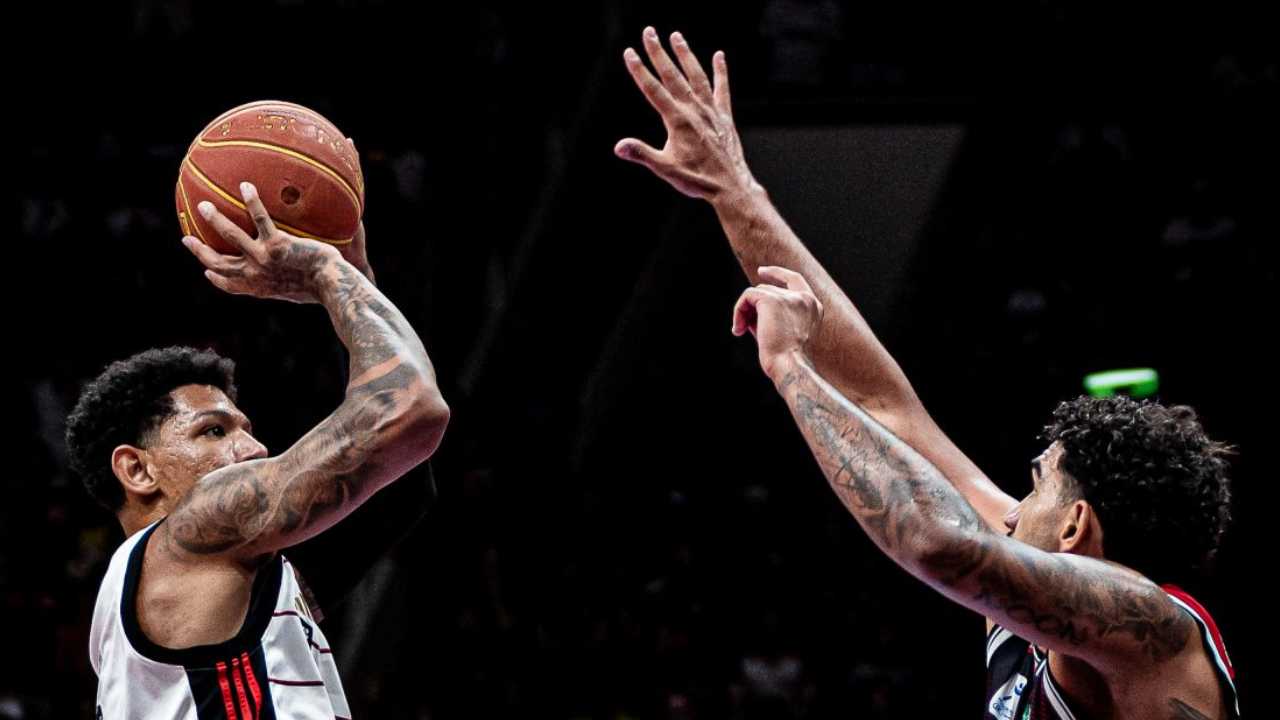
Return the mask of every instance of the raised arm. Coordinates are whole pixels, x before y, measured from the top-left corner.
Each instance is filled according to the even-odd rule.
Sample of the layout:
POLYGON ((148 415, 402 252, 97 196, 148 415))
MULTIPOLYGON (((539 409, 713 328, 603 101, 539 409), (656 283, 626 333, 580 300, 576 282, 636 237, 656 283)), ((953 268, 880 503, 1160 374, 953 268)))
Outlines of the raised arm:
MULTIPOLYGON (((313 616, 319 621, 347 598, 373 566, 407 537, 426 514, 437 496, 430 463, 426 461, 379 492, 333 527, 300 545, 289 547, 286 554, 307 591, 313 616)), ((350 244, 337 246, 342 256, 374 284, 376 280, 366 253, 365 231, 362 223, 350 244)))
POLYGON ((955 488, 919 453, 823 379, 806 352, 818 326, 823 307, 800 277, 788 275, 788 286, 747 289, 734 311, 734 333, 752 332, 758 340, 761 365, 784 398, 832 489, 877 546, 899 565, 952 600, 979 613, 1038 645, 1080 658, 1113 676, 1167 660, 1180 652, 1194 635, 1193 621, 1155 584, 1128 569, 1088 557, 1046 552, 990 530, 955 488))
POLYGON ((712 83, 680 33, 670 36, 679 69, 667 54, 652 27, 644 30, 643 45, 658 75, 654 76, 630 47, 624 54, 626 66, 639 88, 663 120, 668 136, 661 151, 631 137, 618 142, 614 151, 619 157, 645 166, 686 195, 708 201, 713 206, 738 261, 752 283, 777 281, 758 274, 760 266, 790 267, 810 279, 814 292, 827 311, 810 347, 816 369, 839 390, 926 457, 965 495, 991 527, 1003 528, 1002 519, 1017 502, 1002 491, 951 442, 925 410, 900 367, 880 343, 855 306, 785 222, 747 166, 732 114, 727 66, 724 52, 714 53, 712 83))
POLYGON ((205 274, 214 285, 230 293, 323 304, 338 335, 350 353, 350 376, 343 403, 327 418, 280 456, 227 466, 203 477, 160 526, 172 546, 192 555, 223 555, 246 561, 305 540, 333 525, 381 488, 430 456, 438 445, 450 413, 437 388, 434 371, 423 345, 401 313, 358 271, 329 245, 288 235, 275 228, 251 185, 243 184, 242 193, 259 235, 252 239, 205 202, 200 209, 224 237, 242 250, 243 256, 222 256, 192 237, 183 241, 208 269, 205 274))

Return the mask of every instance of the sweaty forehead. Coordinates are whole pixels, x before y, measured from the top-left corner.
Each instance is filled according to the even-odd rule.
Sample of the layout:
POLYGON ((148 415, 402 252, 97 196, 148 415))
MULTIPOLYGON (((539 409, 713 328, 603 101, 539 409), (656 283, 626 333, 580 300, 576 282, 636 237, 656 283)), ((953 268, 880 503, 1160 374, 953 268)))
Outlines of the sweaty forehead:
POLYGON ((184 385, 170 392, 173 403, 173 414, 165 420, 164 425, 179 428, 187 426, 199 420, 201 415, 210 411, 226 413, 235 416, 241 415, 239 410, 223 391, 216 387, 207 385, 184 385))
POLYGON ((1036 458, 1034 462, 1039 467, 1042 478, 1057 474, 1061 471, 1060 464, 1063 452, 1063 447, 1059 442, 1055 441, 1036 458))

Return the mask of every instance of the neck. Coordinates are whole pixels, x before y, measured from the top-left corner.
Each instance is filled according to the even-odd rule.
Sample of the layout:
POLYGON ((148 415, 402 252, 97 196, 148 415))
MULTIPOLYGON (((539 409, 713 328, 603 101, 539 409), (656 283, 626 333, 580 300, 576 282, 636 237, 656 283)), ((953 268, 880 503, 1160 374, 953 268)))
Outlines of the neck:
POLYGON ((161 503, 153 503, 143 507, 133 506, 127 503, 116 515, 121 525, 126 537, 130 536, 159 520, 167 515, 167 508, 163 507, 161 503))

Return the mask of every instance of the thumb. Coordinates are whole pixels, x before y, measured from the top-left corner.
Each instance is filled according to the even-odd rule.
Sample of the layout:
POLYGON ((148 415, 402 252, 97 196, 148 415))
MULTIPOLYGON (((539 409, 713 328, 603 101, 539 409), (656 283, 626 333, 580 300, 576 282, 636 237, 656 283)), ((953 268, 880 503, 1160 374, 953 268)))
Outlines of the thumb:
POLYGON ((652 169, 661 164, 660 152, 646 143, 634 138, 625 138, 617 143, 614 148, 615 155, 621 159, 643 165, 652 169))

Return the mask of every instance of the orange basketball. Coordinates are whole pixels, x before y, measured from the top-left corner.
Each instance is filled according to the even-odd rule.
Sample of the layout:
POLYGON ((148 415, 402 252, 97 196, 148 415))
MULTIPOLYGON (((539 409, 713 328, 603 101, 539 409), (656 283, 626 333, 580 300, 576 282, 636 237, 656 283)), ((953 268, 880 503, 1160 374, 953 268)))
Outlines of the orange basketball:
POLYGON ((239 250, 229 245, 196 210, 199 202, 208 200, 252 237, 257 233, 241 199, 240 182, 253 183, 277 227, 294 235, 338 245, 349 243, 357 230, 364 207, 364 185, 357 154, 342 132, 320 114, 299 105, 278 101, 259 101, 231 109, 214 120, 195 138, 182 162, 176 190, 177 213, 184 234, 193 235, 220 252, 239 255, 239 250))

